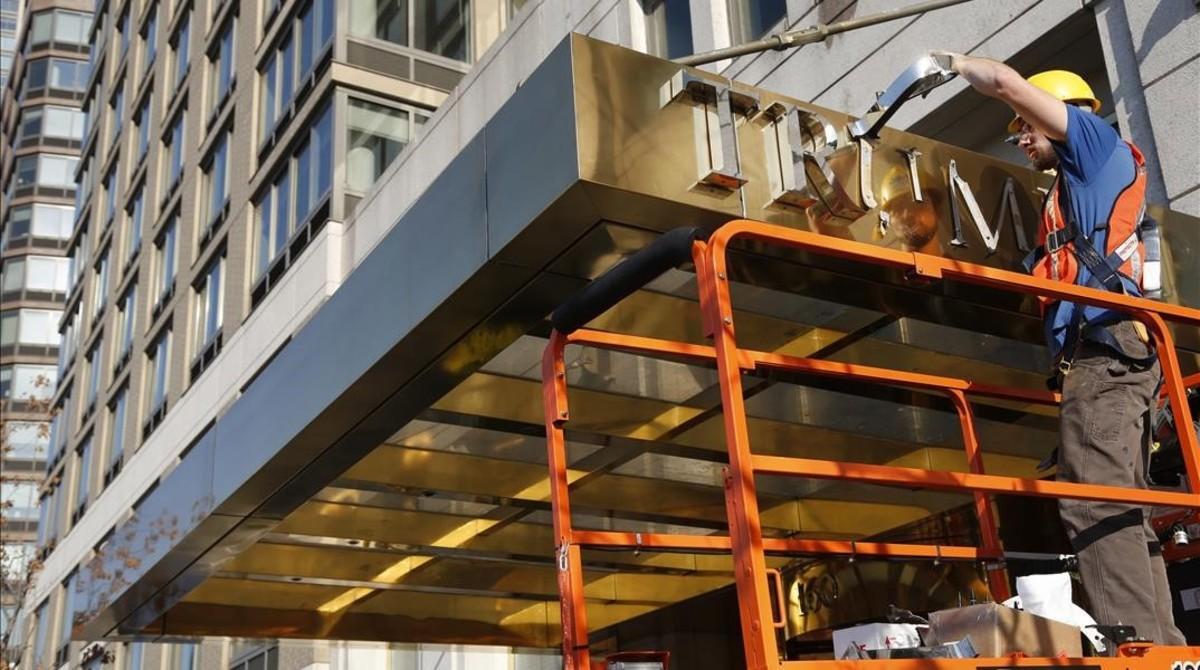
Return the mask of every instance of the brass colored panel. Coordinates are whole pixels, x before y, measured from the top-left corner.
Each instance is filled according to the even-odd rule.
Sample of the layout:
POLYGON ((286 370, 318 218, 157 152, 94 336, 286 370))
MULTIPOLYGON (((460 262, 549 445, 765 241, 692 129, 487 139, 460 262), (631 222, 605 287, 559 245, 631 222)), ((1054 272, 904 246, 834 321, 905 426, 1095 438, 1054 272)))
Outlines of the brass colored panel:
POLYGON ((211 577, 185 597, 186 602, 271 609, 315 611, 323 603, 341 592, 342 588, 308 584, 290 583, 278 583, 211 577))

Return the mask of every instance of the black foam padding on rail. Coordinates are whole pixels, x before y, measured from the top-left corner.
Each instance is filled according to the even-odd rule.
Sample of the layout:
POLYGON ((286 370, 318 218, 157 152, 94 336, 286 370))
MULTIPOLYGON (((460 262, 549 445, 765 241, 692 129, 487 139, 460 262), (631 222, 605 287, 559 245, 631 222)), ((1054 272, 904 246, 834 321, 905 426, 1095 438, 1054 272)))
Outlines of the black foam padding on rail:
POLYGON ((565 334, 573 332, 604 312, 628 295, 641 288, 666 271, 691 259, 692 243, 704 237, 699 228, 691 227, 674 229, 664 234, 647 246, 625 259, 591 282, 557 308, 551 316, 551 323, 556 330, 565 334))

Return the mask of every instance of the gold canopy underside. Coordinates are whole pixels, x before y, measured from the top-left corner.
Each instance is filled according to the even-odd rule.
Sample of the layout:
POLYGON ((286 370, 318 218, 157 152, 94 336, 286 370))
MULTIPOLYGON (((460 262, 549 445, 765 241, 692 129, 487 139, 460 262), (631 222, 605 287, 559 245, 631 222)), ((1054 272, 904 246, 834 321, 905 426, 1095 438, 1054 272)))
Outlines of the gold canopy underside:
MULTIPOLYGON (((232 559, 170 611, 168 629, 177 634, 257 634, 480 642, 525 646, 553 646, 559 641, 559 618, 542 423, 540 357, 547 340, 536 331, 518 339, 411 423, 403 427, 247 550, 232 559)), ((711 368, 577 346, 567 352, 572 419, 568 425, 568 457, 576 528, 724 535, 728 531, 720 473, 726 458, 715 371, 711 368)), ((1041 350, 1032 344, 739 283, 734 290, 739 344, 761 350, 954 376, 1025 388, 1040 388, 1041 350)), ((938 396, 852 382, 747 375, 748 424, 755 453, 966 471, 957 418, 938 396)), ((758 477, 764 535, 771 537, 862 539, 914 524, 967 503, 967 496, 814 480, 758 477)), ((589 550, 584 552, 589 625, 595 631, 733 584, 729 555, 589 550)), ((988 473, 1031 476, 1057 439, 1055 409, 988 400, 975 405, 988 473)), ((702 343, 694 274, 675 269, 592 322, 597 329, 702 343)), ((771 566, 785 568, 797 557, 770 556, 771 566)), ((620 227, 605 224, 596 234, 620 236, 620 227)))

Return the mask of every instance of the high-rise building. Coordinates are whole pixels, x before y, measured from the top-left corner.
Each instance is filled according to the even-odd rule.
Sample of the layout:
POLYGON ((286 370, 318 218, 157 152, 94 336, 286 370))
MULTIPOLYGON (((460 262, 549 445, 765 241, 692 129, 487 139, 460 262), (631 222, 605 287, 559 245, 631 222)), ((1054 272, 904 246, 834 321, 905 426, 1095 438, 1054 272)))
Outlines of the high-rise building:
POLYGON ((38 530, 38 501, 47 455, 51 397, 57 381, 60 338, 58 328, 67 291, 68 263, 66 251, 74 217, 74 172, 82 139, 83 115, 80 109, 87 69, 86 25, 90 22, 90 3, 76 0, 35 0, 24 3, 4 0, 0 8, 0 82, 4 82, 0 100, 0 182, 4 189, 4 204, 0 211, 0 252, 3 258, 3 278, 0 293, 0 412, 3 416, 0 497, 6 504, 0 513, 4 557, 0 625, 12 626, 18 598, 35 550, 38 530))
POLYGON ((13 59, 16 48, 17 32, 21 17, 22 0, 0 0, 0 92, 5 90, 13 59))
MULTIPOLYGON (((864 113, 902 67, 929 48, 978 49, 1028 70, 1067 66, 1089 75, 1113 121, 1164 167, 1150 177, 1153 200, 1195 215, 1200 175, 1188 124, 1138 122, 1141 117, 1172 120, 1200 109, 1179 99, 1196 79, 1185 47, 1197 10, 1167 3, 975 3, 839 36, 825 44, 713 63, 695 82, 729 94, 691 104, 670 94, 678 67, 659 59, 720 47, 780 30, 853 17, 900 3, 788 2, 781 0, 100 0, 88 33, 93 65, 82 90, 85 111, 58 378, 42 506, 44 567, 29 600, 30 667, 95 663, 101 646, 124 668, 431 668, 443 657, 470 669, 554 667, 557 657, 512 648, 556 646, 558 558, 548 509, 539 362, 554 305, 658 232, 683 224, 710 226, 748 214, 807 229, 806 214, 770 200, 767 171, 791 167, 778 144, 770 162, 768 100, 793 111, 816 104, 845 131, 846 113, 864 113), (699 181, 720 160, 744 167, 744 191, 699 181), (1142 77, 1145 87, 1109 87, 1118 74, 1142 77), (717 120, 738 142, 695 129, 717 120), (222 638, 320 639, 261 644, 222 638), (202 641, 148 650, 142 641, 202 641), (1150 23, 1155 43, 1129 44, 1150 23)), ((711 369, 642 356, 582 350, 565 373, 591 406, 572 418, 569 451, 579 524, 594 531, 719 533, 725 531, 719 394, 711 369)), ((774 351, 910 364, 1042 385, 1038 316, 1024 304, 996 314, 972 295, 939 296, 926 313, 898 318, 893 312, 934 294, 894 276, 861 276, 797 260, 793 274, 737 277, 749 332, 774 351), (741 285, 746 277, 776 281, 772 287, 741 285)), ((779 451, 826 448, 887 463, 956 463, 947 450, 960 435, 938 405, 884 392, 768 379, 753 400, 753 434, 779 451)), ((891 126, 938 138, 910 174, 895 146, 875 154, 875 179, 929 184, 928 216, 947 253, 994 265, 1014 259, 1015 247, 985 258, 982 244, 950 246, 950 217, 941 159, 956 155, 986 203, 997 202, 1005 175, 1021 180, 1021 198, 1038 177, 1004 162, 1007 113, 951 83, 893 117, 891 126)), ((586 554, 589 624, 607 633, 597 644, 657 638, 636 619, 729 587, 733 580, 724 557, 656 552, 637 550, 586 554)), ((946 519, 960 499, 804 484, 763 486, 771 536, 856 539, 903 532, 930 538, 971 533, 946 519)), ((603 319, 606 329, 702 340, 692 276, 676 269, 603 319)), ((979 417, 1011 471, 1031 472, 1056 434, 1045 414, 1000 406, 979 417)), ((685 648, 681 667, 726 667, 731 611, 699 616, 671 643, 685 648)), ((833 234, 898 248, 907 241, 871 213, 833 234)), ((861 593, 887 593, 896 570, 879 570, 861 593)), ((809 126, 799 153, 835 148, 809 126)), ((854 170, 856 143, 842 142, 836 169, 854 170)), ((1021 200, 1027 228, 1037 211, 1021 200)))

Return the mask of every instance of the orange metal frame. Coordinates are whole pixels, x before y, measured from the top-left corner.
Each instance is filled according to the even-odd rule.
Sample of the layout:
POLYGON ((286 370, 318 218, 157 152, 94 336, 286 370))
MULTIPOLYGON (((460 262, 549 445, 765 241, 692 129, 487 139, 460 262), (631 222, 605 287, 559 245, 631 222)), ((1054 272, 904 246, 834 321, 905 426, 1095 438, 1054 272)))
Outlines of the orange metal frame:
MULTIPOLYGON (((1157 345, 1164 376, 1165 394, 1181 426, 1191 426, 1185 383, 1165 320, 1200 327, 1200 310, 1146 300, 919 253, 904 252, 748 220, 736 220, 719 228, 707 243, 694 242, 693 251, 705 329, 714 346, 708 346, 582 329, 568 335, 555 331, 543 355, 543 394, 563 635, 564 667, 570 670, 590 670, 581 552, 585 546, 673 551, 732 551, 746 663, 749 670, 858 668, 863 665, 901 669, 962 668, 997 665, 997 659, 850 661, 782 661, 776 632, 784 611, 778 574, 766 567, 765 552, 873 557, 983 561, 994 600, 1010 596, 1000 540, 990 499, 994 493, 1110 501, 1200 510, 1200 494, 1156 491, 986 475, 968 397, 989 397, 1055 406, 1061 401, 1058 394, 980 384, 969 380, 775 354, 737 348, 727 268, 727 249, 734 239, 748 239, 900 270, 928 279, 945 279, 1121 310, 1146 324, 1157 345), (572 529, 564 429, 570 418, 564 354, 566 345, 581 345, 717 365, 729 459, 724 478, 730 536, 700 536, 578 530, 572 529), (970 472, 962 473, 814 459, 755 455, 750 450, 741 374, 764 367, 939 392, 949 397, 959 417, 970 472), (755 474, 789 475, 972 493, 980 527, 983 547, 763 538, 754 479, 755 474)), ((1200 647, 1123 646, 1117 658, 1087 658, 1086 665, 1106 668, 1168 668, 1176 660, 1200 660, 1200 647)), ((1190 492, 1200 492, 1200 455, 1195 434, 1183 430, 1181 441, 1190 492)), ((1005 666, 1067 666, 1080 664, 1079 659, 999 658, 1005 666)))

